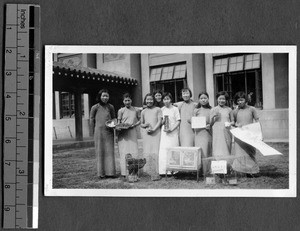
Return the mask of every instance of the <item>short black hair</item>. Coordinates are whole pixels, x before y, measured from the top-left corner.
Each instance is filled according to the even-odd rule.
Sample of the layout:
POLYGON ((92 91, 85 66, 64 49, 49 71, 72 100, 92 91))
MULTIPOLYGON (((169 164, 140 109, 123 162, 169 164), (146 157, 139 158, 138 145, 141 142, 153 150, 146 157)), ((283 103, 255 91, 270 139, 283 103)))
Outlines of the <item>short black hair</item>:
POLYGON ((162 101, 165 97, 169 97, 171 100, 171 102, 173 102, 173 98, 171 93, 169 92, 165 92, 162 97, 162 101))
POLYGON ((163 95, 163 94, 162 90, 157 89, 153 91, 153 95, 155 96, 155 94, 159 93, 159 94, 163 95))
POLYGON ((241 91, 237 92, 234 96, 234 103, 237 104, 237 100, 240 98, 244 98, 247 103, 248 101, 248 97, 245 92, 241 91))
POLYGON ((109 91, 106 89, 101 89, 98 93, 96 98, 96 102, 99 103, 101 102, 101 97, 103 93, 107 93, 109 96, 109 91))
POLYGON ((143 104, 146 105, 146 99, 149 95, 150 96, 153 98, 153 102, 154 100, 155 99, 153 94, 151 93, 149 93, 145 95, 144 99, 143 104))
POLYGON ((129 98, 132 99, 131 95, 127 92, 128 93, 124 93, 123 96, 123 101, 125 98, 129 98))
POLYGON ((189 91, 190 95, 191 98, 192 96, 192 90, 191 92, 190 88, 184 88, 181 90, 181 94, 185 91, 189 91))
MULTIPOLYGON (((211 109, 211 107, 208 101, 208 104, 206 106, 202 106, 200 102, 196 105, 196 108, 202 108, 200 107, 207 108, 211 109)), ((202 95, 206 95, 209 99, 209 96, 207 92, 200 92, 198 96, 198 100, 201 96, 202 95)))
POLYGON ((218 97, 221 96, 225 96, 225 99, 228 100, 229 98, 229 96, 227 92, 225 91, 221 91, 216 94, 216 99, 220 98, 218 97))

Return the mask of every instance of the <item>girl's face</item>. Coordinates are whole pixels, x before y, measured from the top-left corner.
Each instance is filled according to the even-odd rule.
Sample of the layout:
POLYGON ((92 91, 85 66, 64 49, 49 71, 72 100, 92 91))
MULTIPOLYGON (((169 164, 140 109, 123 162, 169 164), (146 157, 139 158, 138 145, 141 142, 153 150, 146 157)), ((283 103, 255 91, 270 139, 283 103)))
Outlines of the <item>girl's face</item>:
POLYGON ((131 98, 127 97, 128 98, 124 98, 123 102, 125 106, 125 107, 129 108, 130 107, 132 102, 131 98))
POLYGON ((237 103, 239 108, 243 108, 245 106, 246 102, 245 98, 239 98, 237 101, 237 103))
POLYGON ((190 92, 188 91, 183 91, 182 93, 182 97, 185 102, 186 100, 186 102, 190 100, 190 92))
POLYGON ((218 105, 220 106, 224 106, 226 103, 226 97, 224 95, 220 95, 217 100, 218 101, 218 105))
POLYGON ((155 95, 155 99, 157 102, 161 102, 162 99, 162 95, 160 93, 156 93, 155 95))
POLYGON ((167 107, 169 107, 171 103, 171 100, 169 96, 165 96, 163 100, 164 105, 167 107))
POLYGON ((208 99, 207 95, 203 94, 201 96, 200 94, 199 103, 203 106, 204 106, 208 104, 209 98, 208 99))
POLYGON ((109 94, 106 92, 104 92, 102 93, 100 98, 102 102, 106 104, 108 102, 109 98, 109 94))
POLYGON ((154 102, 154 100, 152 96, 147 96, 145 101, 147 106, 148 107, 152 107, 154 102))

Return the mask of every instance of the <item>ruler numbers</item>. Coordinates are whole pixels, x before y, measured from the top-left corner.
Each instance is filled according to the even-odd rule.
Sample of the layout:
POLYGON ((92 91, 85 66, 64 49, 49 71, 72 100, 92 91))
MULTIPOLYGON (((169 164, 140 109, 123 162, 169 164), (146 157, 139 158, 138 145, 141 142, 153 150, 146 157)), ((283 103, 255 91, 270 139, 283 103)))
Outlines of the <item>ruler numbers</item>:
POLYGON ((34 161, 33 157, 34 131, 34 88, 35 64, 39 64, 35 58, 35 47, 40 45, 35 42, 35 21, 40 19, 34 15, 36 7, 32 5, 20 4, 8 4, 6 10, 5 45, 4 96, 4 137, 3 150, 4 160, 3 164, 4 174, 4 185, 3 228, 24 228, 33 227, 33 188, 34 161))

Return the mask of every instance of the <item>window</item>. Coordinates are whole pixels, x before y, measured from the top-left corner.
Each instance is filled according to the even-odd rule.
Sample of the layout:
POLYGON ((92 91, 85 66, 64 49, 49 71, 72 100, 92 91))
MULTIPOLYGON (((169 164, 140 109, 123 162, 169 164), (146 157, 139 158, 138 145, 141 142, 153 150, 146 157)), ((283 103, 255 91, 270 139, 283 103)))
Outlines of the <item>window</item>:
POLYGON ((262 108, 263 104, 262 99, 262 81, 260 65, 260 54, 251 54, 235 56, 234 57, 231 53, 231 57, 227 57, 229 64, 228 71, 222 72, 222 61, 224 66, 226 62, 224 60, 227 58, 218 59, 214 59, 214 72, 215 88, 215 92, 224 91, 228 92, 229 96, 229 106, 234 106, 233 98, 236 92, 240 91, 244 91, 248 96, 248 104, 255 107, 262 108))
POLYGON ((227 72, 228 66, 228 58, 224 58, 222 59, 215 59, 214 62, 214 74, 227 72))
POLYGON ((253 69, 260 68, 260 54, 252 54, 250 55, 246 55, 245 68, 246 69, 253 69))
POLYGON ((67 92, 60 92, 60 96, 61 114, 61 118, 70 118, 74 116, 75 110, 74 94, 67 92))
POLYGON ((244 58, 244 56, 240 56, 236 57, 231 57, 229 63, 229 69, 228 71, 230 72, 239 71, 243 70, 244 58))
POLYGON ((150 82, 157 81, 159 81, 161 77, 162 69, 163 68, 155 68, 151 70, 150 78, 150 82))
POLYGON ((176 102, 181 100, 180 96, 181 96, 180 92, 182 88, 186 87, 186 64, 176 64, 160 67, 155 67, 151 69, 150 74, 150 89, 152 93, 155 90, 160 90, 164 92, 169 92, 172 94, 174 102, 176 102))

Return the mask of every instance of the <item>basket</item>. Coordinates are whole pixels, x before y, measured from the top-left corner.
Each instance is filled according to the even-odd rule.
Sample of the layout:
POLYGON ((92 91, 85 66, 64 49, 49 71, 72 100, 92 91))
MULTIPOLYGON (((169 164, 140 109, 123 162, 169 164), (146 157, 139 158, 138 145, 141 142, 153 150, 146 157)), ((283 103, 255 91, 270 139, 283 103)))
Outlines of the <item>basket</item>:
POLYGON ((114 128, 116 127, 117 121, 116 119, 111 119, 113 120, 109 120, 105 122, 105 124, 107 127, 114 128))

